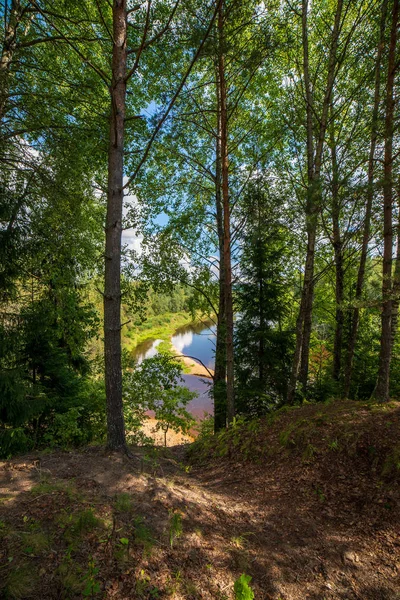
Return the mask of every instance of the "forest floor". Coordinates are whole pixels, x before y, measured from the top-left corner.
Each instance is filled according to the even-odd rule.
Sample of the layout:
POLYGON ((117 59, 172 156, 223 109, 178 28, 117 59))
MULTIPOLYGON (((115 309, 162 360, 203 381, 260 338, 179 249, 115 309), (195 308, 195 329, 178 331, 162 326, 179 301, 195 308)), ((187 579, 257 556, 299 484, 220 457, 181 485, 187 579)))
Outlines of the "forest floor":
POLYGON ((225 438, 210 446, 201 442, 192 446, 190 463, 186 446, 156 450, 137 450, 135 459, 109 453, 95 446, 81 451, 30 454, 0 463, 0 597, 47 600, 65 598, 150 599, 154 598, 232 600, 234 582, 242 573, 251 574, 255 600, 400 600, 400 444, 400 403, 394 403, 382 410, 347 402, 326 406, 306 406, 282 415, 254 432, 252 460, 247 455, 249 429, 236 432, 229 444, 225 438))

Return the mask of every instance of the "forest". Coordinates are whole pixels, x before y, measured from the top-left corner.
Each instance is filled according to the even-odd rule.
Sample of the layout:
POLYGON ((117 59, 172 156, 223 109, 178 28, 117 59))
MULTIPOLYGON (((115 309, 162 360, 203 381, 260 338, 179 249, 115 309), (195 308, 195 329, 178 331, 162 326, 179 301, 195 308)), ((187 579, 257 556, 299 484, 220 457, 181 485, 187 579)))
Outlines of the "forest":
POLYGON ((400 557, 394 542, 395 508, 400 506, 400 336, 398 331, 400 294, 400 0, 0 0, 0 456, 6 478, 0 552, 0 598, 82 598, 347 599, 400 599, 400 557), (202 505, 200 488, 212 507, 227 503, 215 530, 235 529, 225 564, 226 546, 214 544, 219 557, 208 558, 203 532, 199 570, 181 561, 197 547, 183 540, 189 521, 193 536, 209 517, 193 518, 202 505), (284 550, 277 519, 268 543, 239 515, 239 503, 259 502, 245 509, 257 520, 267 490, 279 481, 279 490, 271 494, 276 519, 292 484, 299 492, 297 511, 286 515, 291 548, 284 550), (317 530, 304 544, 315 562, 302 567, 300 535, 310 527, 290 521, 303 504, 333 520, 319 548, 317 530), (339 554, 352 575, 329 577, 314 557, 325 554, 340 529, 347 540, 339 554), (48 554, 56 535, 48 522, 53 511, 64 534, 51 577, 48 554), (158 516, 150 534, 151 516, 134 513, 147 496, 158 516), (383 571, 367 560, 357 543, 368 545, 383 571), (274 535, 285 558, 271 559, 274 535), (77 474, 72 487, 65 487, 67 465, 77 474), (80 459, 87 465, 86 478, 79 491, 80 459), (241 491, 234 502, 232 465, 241 491), (302 588, 302 568, 315 574, 302 588), (225 487, 216 499, 218 468, 225 487), (299 562, 295 577, 287 575, 292 560, 299 562), (157 480, 174 499, 164 502, 157 480), (266 474, 256 471, 265 460, 271 465, 266 474), (159 572, 159 559, 168 565, 168 574, 159 572), (78 496, 89 484, 90 500, 78 496), (33 578, 30 560, 40 565, 33 578), (106 541, 94 546, 95 532, 106 541), (186 484, 191 510, 184 506, 186 484), (63 513, 64 502, 71 503, 69 515, 63 513), (334 504, 339 496, 350 509, 334 504), (31 537, 28 546, 17 539, 31 537))

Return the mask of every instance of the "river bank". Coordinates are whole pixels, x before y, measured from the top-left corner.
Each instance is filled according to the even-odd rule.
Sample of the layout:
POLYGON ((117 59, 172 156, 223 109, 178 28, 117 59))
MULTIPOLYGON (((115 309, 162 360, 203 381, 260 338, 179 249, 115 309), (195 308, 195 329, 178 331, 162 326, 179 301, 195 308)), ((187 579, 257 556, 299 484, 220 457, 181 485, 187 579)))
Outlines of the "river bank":
POLYGON ((147 320, 136 328, 127 329, 124 335, 124 348, 133 353, 136 359, 140 362, 145 358, 152 356, 157 352, 163 352, 179 359, 183 366, 183 371, 185 374, 212 379, 214 372, 210 365, 204 364, 202 358, 180 349, 178 340, 182 332, 193 331, 202 331, 211 325, 212 321, 193 320, 192 315, 185 313, 162 314, 147 320))
MULTIPOLYGON (((153 327, 148 326, 145 332, 138 332, 137 338, 141 341, 129 352, 137 364, 156 355, 160 352, 166 353, 180 361, 182 365, 182 384, 190 390, 196 393, 196 397, 188 405, 188 411, 197 419, 203 419, 205 414, 213 414, 213 408, 211 391, 214 362, 215 326, 210 318, 206 321, 198 319, 193 321, 189 314, 174 315, 174 319, 165 324, 160 322, 152 323, 153 327), (186 318, 186 322, 176 327, 178 320, 186 318)), ((162 315, 163 321, 167 319, 168 315, 162 315)), ((131 346, 123 345, 127 349, 131 346)))
MULTIPOLYGON (((153 439, 155 446, 164 446, 164 433, 161 429, 157 429, 158 421, 153 417, 147 415, 141 427, 141 431, 148 437, 153 439)), ((171 447, 183 444, 192 443, 195 439, 193 432, 185 434, 177 432, 170 428, 166 435, 167 443, 167 447, 171 447)))
POLYGON ((205 365, 198 362, 190 357, 185 355, 171 343, 172 353, 184 364, 185 368, 185 373, 196 376, 201 377, 205 377, 211 379, 214 374, 214 370, 205 366, 205 365))
POLYGON ((124 326, 122 332, 122 338, 123 348, 129 351, 133 351, 141 344, 147 341, 153 340, 159 340, 168 343, 176 330, 183 326, 193 324, 193 318, 191 314, 183 312, 177 313, 166 313, 150 317, 140 324, 135 324, 129 323, 124 326))

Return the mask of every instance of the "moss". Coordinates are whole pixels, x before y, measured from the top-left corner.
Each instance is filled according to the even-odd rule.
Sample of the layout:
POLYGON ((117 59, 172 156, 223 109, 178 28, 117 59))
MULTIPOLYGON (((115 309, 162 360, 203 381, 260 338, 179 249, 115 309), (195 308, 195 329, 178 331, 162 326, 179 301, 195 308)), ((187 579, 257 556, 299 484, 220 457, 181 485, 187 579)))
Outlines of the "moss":
POLYGON ((400 477, 400 446, 397 446, 387 455, 383 465, 382 472, 382 476, 386 477, 391 476, 396 478, 400 477))

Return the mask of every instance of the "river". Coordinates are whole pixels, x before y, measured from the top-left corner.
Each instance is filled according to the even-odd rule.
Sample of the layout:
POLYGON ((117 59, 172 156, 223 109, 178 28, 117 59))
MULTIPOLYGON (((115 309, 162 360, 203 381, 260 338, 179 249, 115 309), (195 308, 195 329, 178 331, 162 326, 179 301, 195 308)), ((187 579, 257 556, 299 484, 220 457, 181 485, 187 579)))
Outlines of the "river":
MULTIPOLYGON (((214 369, 215 325, 208 326, 201 324, 192 324, 178 328, 171 340, 174 347, 181 353, 199 359, 208 369, 214 369)), ((187 408, 190 413, 197 418, 203 418, 205 413, 213 414, 213 404, 209 394, 211 383, 210 379, 199 377, 194 375, 184 374, 183 377, 185 386, 191 390, 197 392, 198 397, 193 400, 189 403, 187 408)), ((154 339, 148 339, 137 346, 133 351, 133 355, 139 365, 144 359, 153 357, 157 352, 157 347, 162 340, 154 339)))

